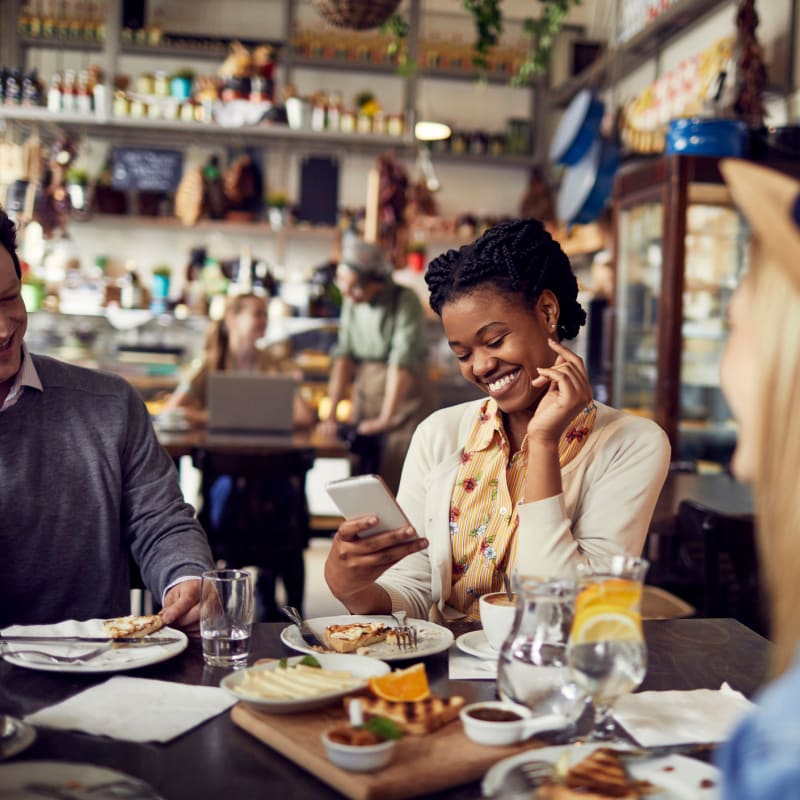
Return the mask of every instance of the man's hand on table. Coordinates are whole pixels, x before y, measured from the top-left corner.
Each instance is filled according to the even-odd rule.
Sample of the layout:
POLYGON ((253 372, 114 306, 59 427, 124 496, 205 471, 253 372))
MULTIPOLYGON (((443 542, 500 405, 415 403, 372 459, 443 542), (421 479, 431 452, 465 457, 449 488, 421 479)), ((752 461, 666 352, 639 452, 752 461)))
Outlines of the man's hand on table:
POLYGON ((165 625, 172 625, 185 631, 187 635, 196 637, 200 635, 199 614, 200 586, 200 578, 180 582, 169 589, 165 595, 163 608, 161 614, 165 625))

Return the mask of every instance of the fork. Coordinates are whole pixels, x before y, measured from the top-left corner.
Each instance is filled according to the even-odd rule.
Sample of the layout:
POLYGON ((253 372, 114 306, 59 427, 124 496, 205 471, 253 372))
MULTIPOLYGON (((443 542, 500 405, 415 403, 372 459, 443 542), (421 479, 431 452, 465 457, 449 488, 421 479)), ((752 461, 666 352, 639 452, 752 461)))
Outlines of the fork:
POLYGON ((112 647, 110 643, 83 653, 72 656, 55 654, 33 649, 17 650, 8 650, 1 655, 24 656, 39 656, 55 663, 74 664, 80 664, 88 661, 107 651, 112 647))
POLYGON ((390 613, 397 623, 395 630, 397 638, 397 642, 399 649, 412 651, 417 649, 417 630, 410 626, 406 625, 406 620, 407 612, 403 610, 399 610, 390 613))

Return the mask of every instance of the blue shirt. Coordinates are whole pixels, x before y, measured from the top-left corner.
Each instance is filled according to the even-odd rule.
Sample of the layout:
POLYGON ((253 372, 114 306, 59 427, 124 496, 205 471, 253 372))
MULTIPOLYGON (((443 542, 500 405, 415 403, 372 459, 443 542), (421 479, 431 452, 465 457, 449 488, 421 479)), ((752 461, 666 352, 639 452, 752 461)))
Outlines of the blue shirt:
POLYGON ((723 772, 722 800, 800 800, 800 648, 791 667, 785 674, 766 688, 757 700, 757 708, 740 723, 730 740, 717 753, 716 762, 723 772))

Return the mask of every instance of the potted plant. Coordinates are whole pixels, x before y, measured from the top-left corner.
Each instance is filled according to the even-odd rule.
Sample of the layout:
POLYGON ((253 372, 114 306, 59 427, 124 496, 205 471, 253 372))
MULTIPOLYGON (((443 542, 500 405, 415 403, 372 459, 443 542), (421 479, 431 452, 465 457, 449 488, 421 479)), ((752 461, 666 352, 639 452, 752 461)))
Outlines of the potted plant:
POLYGON ((285 224, 288 205, 288 197, 283 191, 276 191, 268 194, 267 199, 268 217, 271 227, 276 230, 281 229, 285 224))
POLYGON ((173 97, 180 101, 186 101, 191 99, 193 82, 195 77, 195 71, 189 68, 184 67, 173 73, 170 77, 170 92, 173 97))
POLYGON ((81 212, 88 211, 89 207, 88 187, 89 181, 87 172, 82 169, 72 167, 67 170, 65 177, 66 188, 69 198, 72 210, 76 212, 81 212))

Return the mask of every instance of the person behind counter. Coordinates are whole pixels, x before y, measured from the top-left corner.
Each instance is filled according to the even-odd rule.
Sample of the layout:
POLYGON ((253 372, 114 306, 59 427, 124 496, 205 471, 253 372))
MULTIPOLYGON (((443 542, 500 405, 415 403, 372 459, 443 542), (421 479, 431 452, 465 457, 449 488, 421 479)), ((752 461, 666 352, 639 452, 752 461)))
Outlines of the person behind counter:
POLYGON ((190 506, 183 501, 173 463, 157 440, 144 404, 125 379, 29 353, 24 342, 28 319, 21 294, 21 271, 16 249, 14 224, 0 208, 0 502, 0 628, 9 624, 53 623, 67 619, 106 618, 130 613, 130 558, 137 564, 146 587, 162 602, 164 622, 198 632, 200 574, 214 565, 206 538, 190 506))
POLYGON ((391 265, 378 247, 359 239, 351 233, 343 238, 341 259, 337 272, 337 283, 343 295, 338 341, 332 353, 333 363, 328 389, 330 413, 319 425, 325 435, 336 435, 336 406, 352 387, 353 411, 357 433, 363 437, 379 437, 378 471, 393 491, 397 491, 403 460, 415 427, 433 407, 426 373, 427 337, 424 311, 414 291, 396 284, 391 277, 391 265))
POLYGON ((502 574, 513 569, 522 574, 555 575, 570 572, 576 563, 616 553, 640 555, 651 516, 668 469, 670 449, 665 434, 656 424, 594 402, 583 361, 561 342, 574 337, 586 319, 577 299, 577 283, 566 256, 539 221, 528 219, 499 224, 471 244, 433 259, 426 274, 432 308, 438 313, 464 379, 480 388, 487 397, 434 412, 416 430, 404 465, 398 500, 413 526, 359 539, 358 533, 375 523, 369 515, 344 521, 335 535, 324 573, 334 595, 354 613, 383 612, 403 608, 413 617, 427 618, 433 602, 445 616, 467 615, 477 619, 479 596, 502 589, 502 574))
MULTIPOLYGON (((248 509, 244 516, 249 521, 253 507, 262 509, 264 528, 282 532, 271 537, 266 551, 257 560, 261 570, 256 585, 260 618, 270 620, 279 619, 275 596, 276 579, 281 576, 290 604, 302 609, 304 585, 303 550, 307 544, 308 532, 304 485, 296 476, 287 475, 285 479, 256 479, 226 474, 213 476, 200 515, 215 554, 227 550, 232 542, 251 535, 250 531, 240 530, 239 510, 248 509)), ((260 294, 244 293, 229 297, 223 318, 212 323, 206 337, 203 358, 188 374, 167 402, 166 408, 183 408, 191 421, 207 423, 207 385, 209 373, 213 371, 258 371, 268 373, 291 372, 297 368, 290 360, 284 342, 261 350, 256 343, 265 336, 268 318, 266 298, 260 294)), ((294 402, 294 424, 297 429, 311 428, 316 421, 316 412, 296 392, 294 402)), ((246 550, 253 550, 251 541, 246 550)))
POLYGON ((721 798, 728 800, 789 800, 800 798, 800 554, 800 509, 797 500, 797 470, 800 463, 800 419, 796 409, 800 386, 800 181, 743 161, 724 160, 720 169, 754 235, 750 271, 735 291, 728 312, 730 332, 721 363, 721 386, 740 428, 731 467, 737 479, 754 484, 757 536, 764 574, 768 584, 775 681, 758 697, 756 711, 744 719, 728 744, 719 749, 716 761, 723 771, 721 798))

